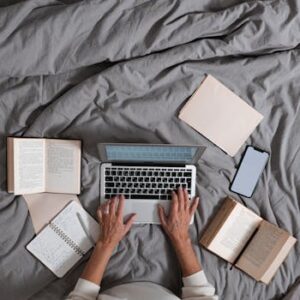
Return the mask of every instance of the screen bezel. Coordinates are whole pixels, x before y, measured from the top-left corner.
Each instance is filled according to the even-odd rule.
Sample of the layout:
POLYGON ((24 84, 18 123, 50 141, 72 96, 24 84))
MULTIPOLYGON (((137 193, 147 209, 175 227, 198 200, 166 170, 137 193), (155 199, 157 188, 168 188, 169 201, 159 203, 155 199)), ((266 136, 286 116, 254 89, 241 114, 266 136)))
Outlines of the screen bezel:
POLYGON ((130 161, 122 160, 108 160, 106 152, 106 146, 137 146, 158 147, 156 146, 163 147, 190 147, 197 148, 195 153, 191 161, 166 161, 166 163, 171 165, 182 164, 196 164, 203 154, 206 148, 205 146, 195 145, 186 145, 164 144, 156 144, 134 143, 100 143, 97 145, 100 156, 100 158, 101 162, 122 163, 130 162, 131 163, 141 163, 145 164, 150 163, 155 163, 160 164, 163 162, 154 160, 152 161, 140 161, 128 160, 130 161))

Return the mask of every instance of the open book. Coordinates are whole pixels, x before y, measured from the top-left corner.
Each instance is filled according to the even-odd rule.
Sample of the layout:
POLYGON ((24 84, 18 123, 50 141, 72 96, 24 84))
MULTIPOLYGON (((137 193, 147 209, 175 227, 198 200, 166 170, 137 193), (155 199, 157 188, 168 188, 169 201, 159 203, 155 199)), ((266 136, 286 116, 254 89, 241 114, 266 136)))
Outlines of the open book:
POLYGON ((8 191, 17 195, 22 194, 29 194, 46 192, 53 193, 57 193, 80 194, 81 151, 81 141, 77 140, 44 139, 36 138, 17 138, 9 137, 7 140, 7 185, 8 191))
POLYGON ((76 201, 71 201, 29 244, 28 244, 26 248, 58 277, 63 277, 88 251, 93 247, 99 236, 99 225, 76 201), (84 229, 79 219, 80 218, 84 225, 84 229))
POLYGON ((238 202, 228 197, 224 202, 219 210, 208 226, 199 242, 209 250, 231 263, 257 280, 268 284, 286 257, 296 241, 289 233, 266 221, 238 202))

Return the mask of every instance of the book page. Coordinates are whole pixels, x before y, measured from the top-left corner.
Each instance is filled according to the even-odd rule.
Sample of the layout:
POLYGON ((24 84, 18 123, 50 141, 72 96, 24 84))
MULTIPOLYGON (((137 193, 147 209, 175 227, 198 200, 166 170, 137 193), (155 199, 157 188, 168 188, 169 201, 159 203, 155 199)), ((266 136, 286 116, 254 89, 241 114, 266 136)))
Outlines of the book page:
POLYGON ((23 194, 43 192, 45 188, 44 179, 45 168, 44 167, 44 139, 35 139, 15 138, 14 141, 14 194, 23 194))
POLYGON ((229 262, 233 263, 239 255, 249 239, 252 235, 262 220, 262 218, 257 215, 247 208, 240 204, 238 204, 233 210, 215 237, 212 241, 207 248, 211 251, 215 253, 229 262))
POLYGON ((48 226, 40 232, 40 234, 29 243, 26 248, 58 277, 62 277, 80 260, 82 256, 78 254, 62 239, 48 226))
POLYGON ((46 142, 46 191, 54 193, 61 193, 80 194, 80 180, 81 158, 81 141, 67 140, 48 139, 46 142))
POLYGON ((267 270, 274 260, 282 248, 289 238, 289 234, 285 231, 270 223, 265 221, 263 221, 258 230, 236 264, 236 266, 255 278, 259 280, 267 270))
POLYGON ((95 245, 91 243, 90 238, 95 242, 98 240, 100 231, 98 222, 97 222, 83 209, 81 205, 73 201, 64 208, 64 209, 58 216, 53 219, 51 223, 53 223, 61 229, 71 240, 75 242, 78 247, 85 253, 89 250, 95 245), (77 214, 80 214, 80 217, 84 224, 84 229, 80 222, 77 214))

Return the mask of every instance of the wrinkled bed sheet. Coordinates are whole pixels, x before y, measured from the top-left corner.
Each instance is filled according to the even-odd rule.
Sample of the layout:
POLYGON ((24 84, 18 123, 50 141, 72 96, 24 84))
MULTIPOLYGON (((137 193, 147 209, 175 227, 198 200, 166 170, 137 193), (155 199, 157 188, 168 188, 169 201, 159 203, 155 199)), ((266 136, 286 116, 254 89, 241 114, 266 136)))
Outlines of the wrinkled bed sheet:
MULTIPOLYGON (((62 279, 58 279, 23 248, 35 235, 24 199, 6 193, 6 139, 7 135, 82 139, 83 143, 81 203, 94 217, 99 201, 99 161, 96 144, 100 142, 126 142, 200 144, 208 147, 198 166, 197 191, 202 198, 195 224, 191 231, 197 254, 209 279, 222 299, 300 299, 300 245, 296 245, 268 287, 256 282, 221 259, 200 248, 197 242, 206 224, 229 191, 228 186, 247 143, 271 152, 270 161, 252 198, 244 200, 250 208, 268 220, 287 230, 299 239, 300 218, 299 209, 300 183, 300 117, 299 113, 300 79, 300 21, 299 2, 290 0, 267 1, 167 0, 148 1, 144 0, 71 1, 30 0, 26 1, 2 1, 0 5, 0 195, 0 300, 61 299, 72 289, 88 257, 76 268, 62 279), (177 118, 178 112, 203 79, 206 73, 212 74, 265 116, 263 121, 234 159, 230 157, 177 118)), ((141 225, 133 228, 127 238, 120 243, 117 253, 111 259, 102 285, 103 289, 123 282, 150 281, 159 283, 179 294, 181 284, 180 271, 173 251, 159 226, 141 225)))

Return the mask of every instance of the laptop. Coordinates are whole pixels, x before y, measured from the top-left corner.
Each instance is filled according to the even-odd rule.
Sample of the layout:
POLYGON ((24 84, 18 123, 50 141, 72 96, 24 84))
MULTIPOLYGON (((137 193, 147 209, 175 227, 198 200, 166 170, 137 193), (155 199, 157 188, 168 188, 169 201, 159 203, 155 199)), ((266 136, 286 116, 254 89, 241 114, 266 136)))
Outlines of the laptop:
POLYGON ((171 201, 171 191, 178 188, 178 186, 186 187, 191 198, 195 197, 196 173, 196 169, 195 165, 202 155, 206 147, 202 146, 194 145, 146 144, 104 143, 98 145, 101 163, 100 170, 100 200, 101 204, 116 195, 124 194, 126 201, 125 200, 124 216, 125 218, 132 213, 137 213, 137 218, 134 223, 147 223, 160 224, 159 217, 157 211, 157 205, 161 204, 168 214, 171 201))

